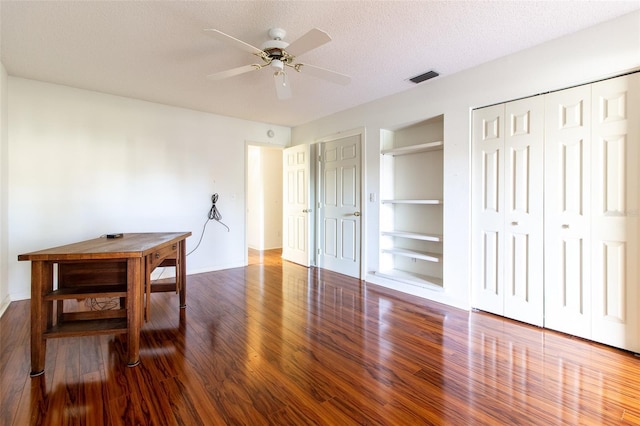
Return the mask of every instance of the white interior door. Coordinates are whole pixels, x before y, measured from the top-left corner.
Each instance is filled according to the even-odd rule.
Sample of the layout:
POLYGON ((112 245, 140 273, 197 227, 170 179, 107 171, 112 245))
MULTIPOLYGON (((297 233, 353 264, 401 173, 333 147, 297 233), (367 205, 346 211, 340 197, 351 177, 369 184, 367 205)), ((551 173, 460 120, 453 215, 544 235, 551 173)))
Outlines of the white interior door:
POLYGON ((474 181, 479 185, 473 192, 474 217, 472 306, 476 308, 536 325, 543 325, 543 194, 541 190, 543 183, 543 159, 544 103, 542 97, 535 97, 476 110, 473 116, 474 181))
POLYGON ((361 141, 359 134, 322 143, 320 150, 320 179, 319 212, 318 266, 353 277, 360 278, 361 241, 361 178, 360 174, 361 166, 361 141))
POLYGON ((311 149, 310 145, 306 144, 288 148, 283 151, 283 196, 284 200, 283 213, 283 247, 282 258, 308 267, 310 263, 310 235, 310 216, 313 212, 311 204, 310 191, 310 177, 311 161, 310 157, 311 149))
POLYGON ((640 281, 640 249, 640 74, 634 74, 592 84, 592 136, 591 209, 591 231, 592 339, 600 342, 640 353, 640 281))
POLYGON ((590 235, 591 185, 591 86, 586 85, 545 95, 546 109, 545 124, 545 327, 587 338, 591 336, 591 239, 590 235))
POLYGON ((504 315, 504 300, 503 296, 504 278, 503 272, 504 244, 504 155, 504 104, 475 110, 473 114, 473 181, 476 185, 473 194, 474 221, 473 226, 474 232, 472 256, 473 260, 472 307, 499 315, 504 315))
POLYGON ((505 107, 505 151, 504 165, 505 171, 504 202, 505 221, 504 234, 504 316, 539 326, 543 325, 544 315, 543 297, 544 243, 543 235, 544 195, 542 191, 543 185, 544 113, 544 99, 540 96, 529 98, 507 103, 505 107))

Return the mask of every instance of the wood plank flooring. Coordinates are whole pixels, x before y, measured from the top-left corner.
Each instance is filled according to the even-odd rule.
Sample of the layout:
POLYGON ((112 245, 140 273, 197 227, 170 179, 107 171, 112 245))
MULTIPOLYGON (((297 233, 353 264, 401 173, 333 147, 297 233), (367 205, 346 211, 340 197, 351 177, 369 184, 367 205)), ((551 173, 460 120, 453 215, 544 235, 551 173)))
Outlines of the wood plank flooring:
POLYGON ((391 291, 324 270, 308 269, 280 260, 278 251, 251 254, 249 267, 188 276, 187 308, 180 311, 176 293, 152 294, 151 320, 142 327, 140 366, 127 368, 124 341, 112 335, 48 340, 45 375, 29 378, 29 301, 13 302, 0 320, 0 425, 303 425, 307 424, 328 425, 605 425, 640 424, 640 359, 629 353, 486 314, 463 311, 391 291))

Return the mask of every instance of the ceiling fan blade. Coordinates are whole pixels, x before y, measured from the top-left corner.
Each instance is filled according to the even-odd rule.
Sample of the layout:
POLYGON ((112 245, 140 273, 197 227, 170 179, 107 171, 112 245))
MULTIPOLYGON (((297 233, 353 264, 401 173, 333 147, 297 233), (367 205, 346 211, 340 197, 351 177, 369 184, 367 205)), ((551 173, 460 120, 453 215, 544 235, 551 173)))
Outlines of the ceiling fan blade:
POLYGON ((296 67, 297 70, 303 73, 327 80, 328 81, 342 85, 347 85, 352 81, 350 76, 316 66, 305 64, 297 64, 296 67))
POLYGON ((260 49, 233 37, 227 34, 215 29, 204 29, 208 32, 215 38, 221 41, 232 45, 237 48, 245 51, 262 57, 266 55, 266 53, 260 49))
POLYGON ((238 75, 255 70, 262 68, 261 66, 256 64, 247 65, 211 74, 206 76, 208 79, 219 80, 238 75))
POLYGON ((325 32, 316 28, 314 28, 293 42, 286 48, 286 52, 290 55, 295 57, 301 55, 326 43, 331 41, 331 37, 325 32))
POLYGON ((285 100, 292 97, 292 91, 289 79, 286 73, 282 72, 274 73, 274 79, 276 90, 277 97, 281 100, 285 100))

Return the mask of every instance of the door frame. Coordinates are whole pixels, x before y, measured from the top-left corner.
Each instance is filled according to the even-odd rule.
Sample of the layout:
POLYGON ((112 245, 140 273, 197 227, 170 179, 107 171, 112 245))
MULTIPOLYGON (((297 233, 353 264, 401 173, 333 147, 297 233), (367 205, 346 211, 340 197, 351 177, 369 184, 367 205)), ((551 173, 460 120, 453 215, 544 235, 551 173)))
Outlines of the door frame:
POLYGON ((317 267, 318 263, 317 257, 319 248, 321 223, 324 217, 319 208, 319 203, 322 184, 321 177, 322 170, 319 161, 319 154, 321 151, 321 144, 349 137, 356 136, 360 136, 360 209, 361 213, 360 222, 360 254, 359 279, 362 280, 366 275, 367 244, 366 243, 367 215, 368 211, 365 197, 367 185, 365 177, 366 175, 366 131, 365 126, 353 129, 335 133, 315 140, 312 144, 312 158, 315 171, 313 175, 312 191, 311 191, 314 202, 314 210, 319 213, 314 214, 314 225, 313 242, 310 242, 312 253, 313 264, 317 267))

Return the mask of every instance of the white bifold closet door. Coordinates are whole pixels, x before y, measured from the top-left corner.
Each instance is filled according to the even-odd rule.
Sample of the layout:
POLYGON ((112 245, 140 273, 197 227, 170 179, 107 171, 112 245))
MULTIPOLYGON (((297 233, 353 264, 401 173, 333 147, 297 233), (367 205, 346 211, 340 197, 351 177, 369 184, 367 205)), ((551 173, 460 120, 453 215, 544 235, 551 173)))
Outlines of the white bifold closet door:
POLYGON ((591 202, 590 198, 591 162, 591 86, 586 85, 545 95, 545 105, 547 113, 545 119, 545 316, 545 327, 586 338, 590 338, 591 296, 591 278, 590 269, 591 257, 590 218, 591 202))
POLYGON ((543 150, 544 115, 543 98, 534 97, 485 108, 474 111, 473 129, 474 159, 474 183, 476 188, 473 192, 474 218, 474 232, 472 306, 476 308, 540 326, 543 322, 543 150))
POLYGON ((545 326, 554 329, 640 353, 640 290, 639 274, 640 252, 639 201, 640 181, 640 74, 636 73, 546 95, 545 170, 545 326))
POLYGON ((640 352, 640 145, 640 74, 636 74, 592 84, 592 163, 591 198, 592 242, 592 340, 640 352))
POLYGON ((640 72, 628 75, 473 111, 473 262, 472 307, 640 353, 640 72))

